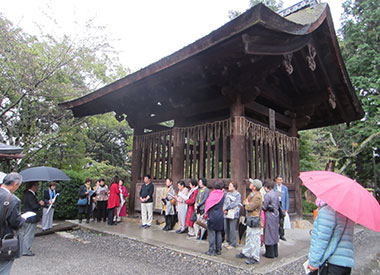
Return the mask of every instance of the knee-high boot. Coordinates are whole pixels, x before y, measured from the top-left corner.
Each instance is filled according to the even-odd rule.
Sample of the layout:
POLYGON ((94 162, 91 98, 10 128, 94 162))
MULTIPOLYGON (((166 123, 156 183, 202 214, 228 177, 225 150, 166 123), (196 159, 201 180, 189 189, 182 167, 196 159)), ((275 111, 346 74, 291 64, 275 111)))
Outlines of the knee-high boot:
POLYGON ((274 254, 274 246, 272 245, 265 245, 265 252, 264 257, 270 258, 274 258, 275 257, 274 254))

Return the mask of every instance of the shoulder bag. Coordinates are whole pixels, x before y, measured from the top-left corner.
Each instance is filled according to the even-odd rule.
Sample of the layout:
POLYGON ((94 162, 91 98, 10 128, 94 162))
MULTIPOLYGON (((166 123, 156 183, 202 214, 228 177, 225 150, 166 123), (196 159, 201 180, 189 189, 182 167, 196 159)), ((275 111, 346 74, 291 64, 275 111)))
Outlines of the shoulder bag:
POLYGON ((87 201, 88 203, 87 198, 87 197, 83 198, 79 198, 78 201, 78 205, 81 206, 87 205, 87 201))
POLYGON ((246 219, 246 224, 247 226, 252 228, 256 228, 260 226, 260 217, 258 216, 247 216, 246 219))
MULTIPOLYGON (((19 241, 17 237, 16 233, 13 229, 13 234, 9 233, 3 236, 1 240, 0 255, 0 261, 10 261, 16 258, 18 254, 19 245, 19 241)), ((9 204, 9 199, 11 195, 11 193, 6 199, 4 202, 4 209, 3 220, 2 229, 5 229, 5 227, 8 223, 6 220, 6 216, 9 204)))

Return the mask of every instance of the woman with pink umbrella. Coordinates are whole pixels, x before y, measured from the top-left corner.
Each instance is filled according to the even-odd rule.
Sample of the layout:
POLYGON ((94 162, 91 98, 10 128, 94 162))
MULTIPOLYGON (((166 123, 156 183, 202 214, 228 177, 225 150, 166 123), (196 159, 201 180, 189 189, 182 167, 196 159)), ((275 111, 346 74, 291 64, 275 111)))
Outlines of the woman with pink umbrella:
POLYGON ((355 222, 376 231, 380 231, 380 206, 376 200, 368 191, 355 181, 342 175, 328 171, 312 171, 300 173, 300 178, 305 186, 317 196, 323 202, 319 209, 318 214, 313 226, 308 268, 314 274, 350 274, 354 263, 353 235, 355 222))

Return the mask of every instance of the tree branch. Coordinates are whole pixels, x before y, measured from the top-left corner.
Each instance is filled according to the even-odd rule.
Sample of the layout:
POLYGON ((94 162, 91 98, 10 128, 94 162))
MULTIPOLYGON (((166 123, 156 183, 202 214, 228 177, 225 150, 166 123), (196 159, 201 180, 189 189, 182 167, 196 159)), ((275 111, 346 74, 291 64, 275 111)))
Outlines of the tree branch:
POLYGON ((353 158, 357 157, 357 155, 359 155, 371 141, 378 137, 380 137, 380 131, 374 133, 364 140, 360 145, 356 151, 352 154, 348 156, 348 158, 345 163, 342 167, 339 172, 341 174, 348 168, 351 163, 353 158))

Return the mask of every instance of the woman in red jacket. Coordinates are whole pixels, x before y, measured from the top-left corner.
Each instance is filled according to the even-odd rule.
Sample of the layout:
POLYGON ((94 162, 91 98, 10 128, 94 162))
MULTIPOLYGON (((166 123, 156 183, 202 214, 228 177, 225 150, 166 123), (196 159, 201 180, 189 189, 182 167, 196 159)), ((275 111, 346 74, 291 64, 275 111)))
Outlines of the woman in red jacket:
POLYGON ((188 208, 186 218, 186 226, 188 226, 188 230, 189 230, 188 234, 190 237, 194 237, 195 235, 193 225, 194 225, 194 221, 196 220, 196 216, 194 212, 194 206, 198 192, 198 184, 197 180, 193 179, 192 179, 190 183, 190 187, 191 189, 189 193, 189 199, 185 201, 188 206, 188 208), (191 219, 191 218, 193 215, 194 213, 195 219, 191 219))
POLYGON ((120 204, 120 200, 119 193, 120 195, 119 183, 119 179, 116 175, 115 177, 113 177, 111 182, 107 210, 108 208, 108 225, 114 225, 118 224, 112 220, 114 220, 114 216, 115 210, 120 204))

